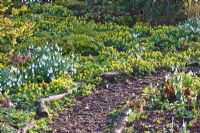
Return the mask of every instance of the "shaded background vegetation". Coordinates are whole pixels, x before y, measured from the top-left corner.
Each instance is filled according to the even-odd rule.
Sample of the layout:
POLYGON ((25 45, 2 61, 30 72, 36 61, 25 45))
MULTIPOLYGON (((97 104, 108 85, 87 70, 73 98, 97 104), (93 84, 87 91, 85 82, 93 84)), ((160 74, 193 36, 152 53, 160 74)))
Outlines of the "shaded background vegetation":
POLYGON ((25 3, 34 1, 37 2, 41 2, 45 3, 47 2, 54 3, 58 5, 61 5, 73 11, 74 15, 83 17, 88 20, 94 20, 95 22, 99 22, 103 23, 108 22, 114 22, 118 24, 132 26, 139 21, 146 22, 153 25, 161 25, 165 24, 168 25, 172 24, 176 24, 185 20, 189 18, 195 19, 199 17, 199 13, 200 9, 199 0, 14 0, 20 3, 25 3))

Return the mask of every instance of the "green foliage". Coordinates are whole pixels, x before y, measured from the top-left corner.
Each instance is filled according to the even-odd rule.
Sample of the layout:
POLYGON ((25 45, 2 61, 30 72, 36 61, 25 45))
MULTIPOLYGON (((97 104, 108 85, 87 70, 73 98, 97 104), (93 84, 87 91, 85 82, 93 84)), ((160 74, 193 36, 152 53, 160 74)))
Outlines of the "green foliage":
POLYGON ((54 3, 57 5, 63 5, 61 6, 66 7, 72 10, 76 10, 84 8, 86 5, 87 4, 82 1, 74 0, 56 0, 54 3))
MULTIPOLYGON (((12 7, 8 7, 9 5, 5 4, 5 12, 1 7, 0 24, 0 41, 1 45, 0 62, 0 90, 2 97, 6 97, 10 98, 14 106, 8 110, 8 114, 5 115, 5 108, 1 108, 0 112, 2 119, 10 119, 15 123, 21 126, 34 118, 35 106, 35 101, 41 98, 65 92, 80 81, 84 81, 86 84, 76 92, 76 95, 86 95, 90 94, 90 89, 101 83, 102 79, 96 75, 104 72, 117 71, 123 71, 128 75, 134 76, 152 73, 159 69, 170 69, 174 67, 183 68, 190 62, 194 60, 199 61, 199 51, 198 47, 199 39, 198 25, 188 23, 178 26, 163 26, 153 27, 147 24, 137 23, 133 28, 127 27, 132 25, 134 20, 129 15, 124 12, 113 17, 113 14, 120 12, 127 8, 117 9, 119 4, 123 6, 123 1, 116 2, 106 1, 100 3, 106 6, 106 11, 109 10, 108 16, 104 16, 105 12, 97 20, 104 18, 107 19, 102 23, 97 23, 85 21, 98 17, 98 12, 97 16, 93 16, 98 9, 91 10, 91 17, 79 18, 75 17, 69 9, 78 11, 78 9, 71 9, 77 6, 80 8, 85 8, 82 2, 78 2, 72 1, 68 3, 64 1, 58 1, 52 4, 31 3, 25 6, 17 8, 12 12, 12 7), (112 11, 110 13, 110 7, 114 4, 112 11), (128 25, 128 26, 117 25, 116 23, 128 25), (26 59, 31 56, 30 60, 26 59), (15 119, 14 114, 17 114, 15 119), (119 17, 122 19, 117 19, 119 17)), ((60 101, 49 104, 52 109, 61 108, 63 104, 69 104, 70 99, 74 99, 73 95, 60 101)), ((32 131, 48 131, 45 125, 47 121, 41 121, 38 124, 32 131)), ((191 86, 191 81, 190 76, 184 79, 184 86, 191 86)), ((9 124, 5 123, 1 128, 7 130, 9 124)), ((158 98, 154 100, 159 103, 160 99, 159 95, 154 95, 158 98)), ((186 107, 183 104, 179 106, 186 107)))
POLYGON ((141 113, 136 111, 135 111, 131 113, 128 118, 128 123, 131 123, 136 120, 140 117, 141 117, 141 113))
POLYGON ((29 5, 29 9, 28 12, 31 13, 36 14, 40 14, 45 17, 52 17, 50 16, 57 17, 68 17, 72 15, 72 12, 69 10, 60 5, 60 6, 49 4, 42 4, 44 5, 37 3, 32 3, 29 5))
POLYGON ((1 119, 3 119, 7 120, 13 124, 18 124, 15 126, 23 127, 26 123, 30 121, 34 115, 34 113, 30 113, 22 111, 18 111, 15 109, 1 109, 1 116, 0 114, 1 119))
POLYGON ((164 0, 117 0, 119 1, 109 0, 104 1, 98 0, 92 1, 88 0, 84 2, 79 2, 72 0, 69 1, 63 1, 61 2, 59 1, 55 3, 61 3, 70 9, 78 16, 82 16, 85 20, 98 22, 102 23, 109 22, 116 23, 120 25, 126 25, 132 27, 136 22, 140 21, 155 25, 172 24, 177 24, 178 22, 182 22, 188 18, 199 12, 199 6, 194 5, 199 1, 192 0, 192 3, 189 2, 191 1, 183 0, 176 1, 164 0), (72 9, 70 5, 74 5, 72 9), (84 4, 87 6, 79 6, 82 5, 84 4))
POLYGON ((172 76, 167 75, 166 78, 166 83, 163 84, 165 85, 152 86, 145 88, 144 92, 150 96, 149 103, 150 107, 159 109, 159 107, 163 109, 170 109, 168 108, 174 109, 181 118, 190 117, 188 118, 196 117, 199 113, 199 105, 198 101, 199 93, 199 85, 200 81, 199 77, 193 75, 192 72, 188 73, 179 73, 175 72, 172 76))
POLYGON ((184 23, 185 24, 180 25, 180 27, 186 30, 188 30, 192 32, 197 34, 197 36, 200 32, 200 20, 195 20, 197 21, 193 20, 189 20, 184 23))
POLYGON ((101 50, 103 46, 103 44, 97 40, 96 39, 96 38, 84 35, 85 34, 80 35, 74 34, 72 34, 68 36, 64 36, 60 41, 61 41, 59 45, 62 47, 65 53, 70 53, 72 51, 76 53, 79 53, 83 55, 90 55, 88 54, 94 55, 98 55, 99 51, 101 51, 101 50))
POLYGON ((158 1, 150 0, 130 0, 132 1, 128 3, 129 10, 130 9, 135 17, 139 17, 142 20, 149 23, 158 25, 161 24, 175 24, 180 21, 181 21, 188 17, 184 14, 184 4, 183 0, 178 1, 162 0, 156 0, 158 1))

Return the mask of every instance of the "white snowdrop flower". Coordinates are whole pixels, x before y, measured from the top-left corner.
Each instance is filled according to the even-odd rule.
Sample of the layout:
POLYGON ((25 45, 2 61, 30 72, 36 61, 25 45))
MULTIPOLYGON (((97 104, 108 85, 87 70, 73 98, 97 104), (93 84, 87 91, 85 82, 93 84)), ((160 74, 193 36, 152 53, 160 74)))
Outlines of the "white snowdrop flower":
POLYGON ((35 72, 34 73, 34 69, 31 70, 32 74, 33 76, 35 72))
POLYGON ((58 51, 60 51, 60 49, 58 45, 56 43, 55 46, 58 51))
POLYGON ((18 68, 16 72, 18 74, 20 74, 20 70, 18 68))
POLYGON ((73 60, 75 57, 73 53, 72 56, 73 60))
POLYGON ((54 55, 57 56, 58 56, 58 52, 55 52, 54 55))
POLYGON ((28 51, 27 55, 30 56, 32 55, 30 51, 28 51))
POLYGON ((54 64, 57 68, 58 64, 58 63, 54 63, 54 64))
POLYGON ((60 61, 64 64, 65 62, 65 60, 60 61))
POLYGON ((135 33, 133 33, 133 37, 136 38, 137 38, 139 34, 135 33))
POLYGON ((23 72, 26 73, 28 71, 25 69, 23 69, 23 72))
POLYGON ((53 69, 51 67, 48 71, 49 74, 53 73, 53 69))
POLYGON ((54 80, 55 78, 55 76, 53 74, 51 77, 51 80, 54 80))
POLYGON ((77 72, 77 70, 75 68, 73 74, 76 74, 77 72))
POLYGON ((26 73, 25 78, 26 80, 28 77, 26 73))
POLYGON ((17 70, 18 69, 12 66, 10 70, 11 74, 12 72, 16 72, 17 70))
POLYGON ((182 127, 185 128, 186 128, 186 122, 183 121, 182 127))
POLYGON ((37 50, 40 51, 42 50, 41 47, 37 47, 37 50))
POLYGON ((21 83, 21 79, 19 78, 17 82, 18 85, 22 84, 21 83))
POLYGON ((58 48, 60 49, 60 52, 62 52, 62 48, 58 48))
POLYGON ((41 62, 42 66, 44 66, 46 64, 43 62, 41 62))
POLYGON ((31 65, 32 69, 35 68, 35 64, 33 64, 31 65))
POLYGON ((12 78, 12 80, 10 81, 16 82, 18 80, 16 78, 12 78))
POLYGON ((8 79, 11 81, 13 81, 13 78, 11 77, 8 79))
POLYGON ((44 54, 43 53, 42 58, 43 60, 47 60, 49 58, 44 54))
POLYGON ((45 50, 48 52, 50 52, 50 49, 48 48, 45 50))
POLYGON ((58 46, 57 49, 58 51, 62 51, 61 50, 58 46))
POLYGON ((8 85, 6 86, 12 87, 12 83, 10 81, 6 83, 8 85))
POLYGON ((47 77, 49 77, 49 72, 47 70, 47 77))

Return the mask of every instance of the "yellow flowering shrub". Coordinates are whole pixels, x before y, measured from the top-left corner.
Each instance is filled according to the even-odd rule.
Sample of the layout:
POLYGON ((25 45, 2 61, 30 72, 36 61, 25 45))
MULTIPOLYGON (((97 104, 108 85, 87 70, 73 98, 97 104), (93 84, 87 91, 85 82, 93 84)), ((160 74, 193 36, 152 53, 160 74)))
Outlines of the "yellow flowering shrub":
POLYGON ((34 24, 30 22, 20 22, 23 20, 20 20, 14 19, 14 16, 20 14, 18 13, 23 12, 27 10, 27 7, 24 5, 19 8, 14 8, 13 6, 13 2, 10 0, 3 0, 5 1, 0 1, 0 44, 1 46, 6 44, 10 44, 14 45, 18 43, 21 39, 19 38, 22 38, 32 36, 32 32, 33 30, 34 24), (11 14, 8 13, 11 12, 11 14))

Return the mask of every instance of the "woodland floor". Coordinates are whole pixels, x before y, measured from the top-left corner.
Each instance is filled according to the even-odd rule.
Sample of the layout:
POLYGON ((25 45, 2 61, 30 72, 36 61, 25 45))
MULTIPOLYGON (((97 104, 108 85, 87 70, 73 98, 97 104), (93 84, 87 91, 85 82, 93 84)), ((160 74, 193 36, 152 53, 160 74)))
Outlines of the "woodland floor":
MULTIPOLYGON (((158 71, 158 72, 149 76, 145 76, 136 78, 126 78, 120 81, 116 82, 110 82, 106 84, 103 84, 97 87, 97 89, 89 96, 85 97, 81 97, 76 100, 78 100, 77 104, 74 105, 70 107, 63 112, 63 111, 58 113, 59 115, 53 119, 53 123, 49 126, 54 130, 51 132, 64 133, 93 133, 108 132, 111 127, 111 125, 109 119, 109 114, 115 109, 125 104, 129 97, 134 94, 140 94, 142 89, 152 83, 153 84, 164 80, 165 75, 169 72, 166 71, 158 71)), ((198 68, 192 68, 192 71, 195 72, 199 71, 198 68)), ((142 121, 136 121, 135 124, 140 125, 138 124, 142 121)), ((160 116, 165 117, 160 114, 159 113, 160 116)), ((157 115, 159 114, 153 114, 155 115, 153 116, 157 115)), ((141 125, 140 127, 144 129, 141 125)), ((146 122, 144 121, 144 123, 148 123, 146 122)))

